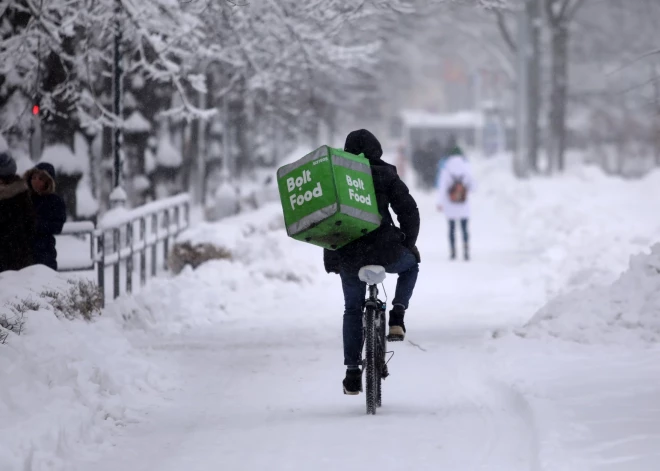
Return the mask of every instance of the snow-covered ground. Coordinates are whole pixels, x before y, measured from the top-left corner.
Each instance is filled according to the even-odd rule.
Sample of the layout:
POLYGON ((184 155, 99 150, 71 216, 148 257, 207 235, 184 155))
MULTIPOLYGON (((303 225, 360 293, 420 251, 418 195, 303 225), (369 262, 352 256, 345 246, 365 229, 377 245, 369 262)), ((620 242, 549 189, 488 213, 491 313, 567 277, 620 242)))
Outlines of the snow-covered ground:
MULTIPOLYGON (((38 471, 70 469, 72 460, 82 458, 89 450, 97 452, 108 445, 107 438, 120 427, 141 420, 137 412, 158 400, 161 391, 166 391, 169 383, 161 366, 150 360, 147 352, 136 349, 129 340, 119 320, 103 315, 92 323, 64 320, 55 315, 50 298, 53 293, 66 293, 71 288, 70 279, 43 266, 34 266, 18 272, 0 273, 0 327, 4 319, 15 326, 20 317, 25 317, 21 335, 9 334, 4 345, 0 344, 0 469, 4 471, 38 471)), ((0 339, 8 332, 0 328, 0 339)))
MULTIPOLYGON (((0 414, 10 414, 0 430, 11 459, 0 470, 151 471, 336 469, 655 471, 660 453, 660 350, 657 345, 660 300, 656 293, 659 250, 649 248, 660 239, 660 224, 654 204, 660 196, 660 174, 635 182, 610 179, 590 168, 574 167, 561 179, 514 181, 505 158, 475 163, 481 191, 474 194, 472 262, 448 262, 445 221, 435 210, 433 195, 417 194, 422 215, 420 279, 407 317, 408 341, 392 345, 391 376, 385 381, 384 404, 375 418, 364 415, 364 396, 348 397, 340 393, 343 374, 341 342, 342 299, 339 278, 323 272, 320 249, 286 238, 276 204, 215 224, 203 225, 186 236, 193 241, 211 241, 228 249, 233 259, 212 262, 171 279, 156 280, 135 297, 115 302, 93 325, 51 319, 47 324, 88 337, 84 349, 67 348, 75 339, 47 345, 51 363, 97 365, 98 374, 114 379, 115 389, 93 389, 95 375, 50 373, 34 346, 42 325, 0 348, 0 414), (12 391, 3 378, 12 367, 23 372, 12 391), (101 337, 120 346, 114 357, 94 341, 101 337), (122 404, 122 413, 100 422, 113 404, 122 404), (55 403, 47 394, 49 386, 62 393, 67 399, 55 403), (70 406, 77 393, 86 409, 80 412, 70 406), (12 407, 18 397, 23 400, 17 413, 12 407), (27 388, 38 393, 20 396, 27 388)), ((386 293, 394 293, 394 277, 386 280, 386 293)))

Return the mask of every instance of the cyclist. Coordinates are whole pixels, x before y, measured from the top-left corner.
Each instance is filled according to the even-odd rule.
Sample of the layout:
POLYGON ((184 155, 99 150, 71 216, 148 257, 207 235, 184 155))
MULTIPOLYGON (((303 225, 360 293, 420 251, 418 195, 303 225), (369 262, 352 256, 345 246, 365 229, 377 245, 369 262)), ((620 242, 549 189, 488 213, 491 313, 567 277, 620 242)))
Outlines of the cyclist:
POLYGON ((344 151, 357 155, 363 153, 370 162, 378 208, 382 218, 381 227, 335 251, 324 250, 324 262, 327 273, 338 273, 341 278, 345 304, 343 323, 344 362, 347 368, 343 384, 345 394, 356 395, 362 390, 361 355, 363 338, 362 311, 367 286, 358 277, 359 269, 366 265, 381 265, 390 273, 397 273, 398 277, 395 295, 389 317, 389 340, 403 340, 405 333, 404 316, 413 292, 419 269, 420 255, 416 245, 420 224, 419 210, 405 183, 398 176, 396 167, 381 160, 383 154, 381 144, 371 132, 361 129, 350 133, 346 139, 344 151), (395 212, 400 227, 396 226, 389 211, 390 205, 395 212))

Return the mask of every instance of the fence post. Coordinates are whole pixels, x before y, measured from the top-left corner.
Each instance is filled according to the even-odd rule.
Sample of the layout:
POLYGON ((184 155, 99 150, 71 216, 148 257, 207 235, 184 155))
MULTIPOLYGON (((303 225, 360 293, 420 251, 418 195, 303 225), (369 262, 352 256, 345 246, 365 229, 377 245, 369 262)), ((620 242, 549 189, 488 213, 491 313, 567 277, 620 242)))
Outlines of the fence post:
POLYGON ((94 229, 89 233, 90 241, 90 259, 92 263, 92 265, 94 265, 95 255, 95 250, 94 252, 95 246, 95 232, 96 228, 94 226, 94 229))
POLYGON ((113 287, 113 299, 119 298, 120 292, 120 274, 121 256, 120 229, 116 228, 112 230, 113 238, 113 250, 117 255, 117 259, 114 264, 113 287))
POLYGON ((140 252, 140 281, 142 287, 146 284, 146 253, 147 249, 146 230, 146 221, 144 217, 140 217, 140 234, 139 239, 142 246, 140 252))
POLYGON ((164 213, 164 224, 166 229, 164 241, 164 258, 163 267, 164 271, 168 271, 168 259, 169 249, 170 227, 170 214, 169 209, 166 209, 164 213))
POLYGON ((152 246, 152 252, 151 265, 152 277, 155 277, 157 273, 157 256, 158 234, 158 217, 157 213, 152 215, 152 230, 153 234, 154 242, 152 246))
POLYGON ((91 237, 95 237, 97 241, 97 256, 92 260, 95 260, 97 265, 97 276, 99 289, 100 289, 102 304, 105 308, 105 303, 106 299, 105 294, 105 250, 104 235, 102 230, 101 232, 94 235, 91 237))
POLYGON ((130 294, 132 291, 132 283, 134 258, 133 235, 133 223, 131 220, 126 226, 126 243, 129 249, 129 253, 128 257, 126 261, 126 292, 130 294))

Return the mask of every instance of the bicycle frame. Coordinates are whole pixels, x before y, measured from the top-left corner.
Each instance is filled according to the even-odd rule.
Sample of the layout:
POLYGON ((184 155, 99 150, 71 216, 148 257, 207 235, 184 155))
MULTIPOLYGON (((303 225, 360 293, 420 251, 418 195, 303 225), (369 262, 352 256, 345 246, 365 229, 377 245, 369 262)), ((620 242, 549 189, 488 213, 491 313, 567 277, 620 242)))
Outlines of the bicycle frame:
POLYGON ((376 303, 372 305, 377 308, 378 298, 378 294, 379 294, 378 290, 377 285, 369 285, 368 287, 369 295, 365 305, 365 307, 370 304, 367 303, 376 303))

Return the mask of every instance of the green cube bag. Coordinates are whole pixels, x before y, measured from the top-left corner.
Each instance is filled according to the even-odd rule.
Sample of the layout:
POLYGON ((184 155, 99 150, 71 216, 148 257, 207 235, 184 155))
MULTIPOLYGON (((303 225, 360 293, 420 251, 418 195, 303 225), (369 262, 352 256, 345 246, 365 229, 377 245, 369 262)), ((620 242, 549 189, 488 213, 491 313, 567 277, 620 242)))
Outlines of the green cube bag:
POLYGON ((378 211, 377 203, 369 161, 362 154, 358 156, 327 146, 322 146, 294 163, 279 168, 277 172, 278 185, 284 216, 287 234, 294 239, 307 242, 331 250, 336 250, 378 228, 381 222, 381 216, 378 211))

